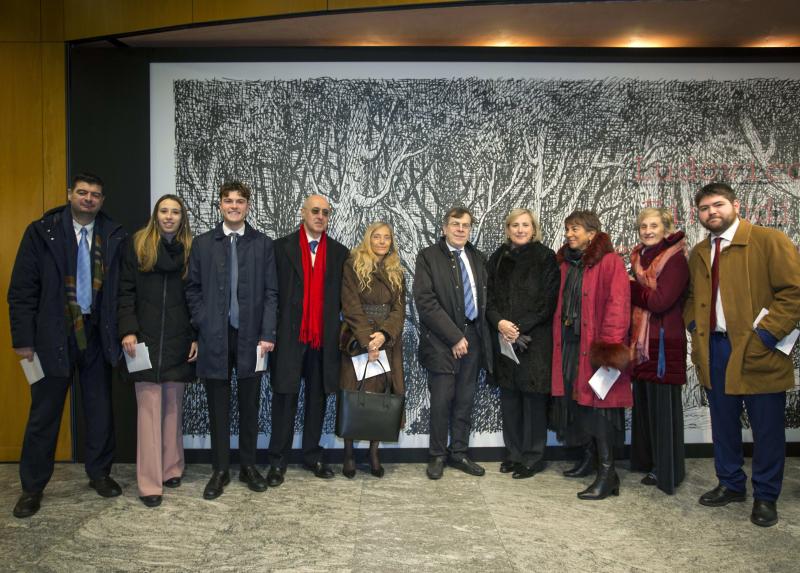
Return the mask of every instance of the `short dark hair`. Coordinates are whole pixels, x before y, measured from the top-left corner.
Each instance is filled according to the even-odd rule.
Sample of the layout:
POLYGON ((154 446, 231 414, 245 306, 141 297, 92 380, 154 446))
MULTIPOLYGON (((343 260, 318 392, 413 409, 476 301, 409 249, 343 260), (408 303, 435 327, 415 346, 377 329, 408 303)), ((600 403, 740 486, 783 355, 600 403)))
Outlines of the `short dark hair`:
POLYGON ((443 219, 443 225, 447 225, 449 222, 451 217, 454 218, 460 218, 465 215, 469 215, 470 219, 470 224, 474 223, 474 217, 470 210, 465 207, 460 206, 456 207, 453 207, 446 212, 443 219))
POLYGON ((602 232, 601 223, 596 213, 590 210, 576 210, 567 216, 564 222, 565 226, 572 224, 576 224, 581 226, 588 231, 602 232))
POLYGON ((222 184, 219 191, 219 198, 220 200, 228 196, 232 192, 237 192, 249 203, 251 196, 251 191, 249 187, 240 181, 230 181, 222 184))
POLYGON ((706 185, 696 192, 694 198, 695 206, 698 207, 701 200, 706 197, 718 195, 726 198, 732 203, 738 199, 735 192, 728 184, 721 182, 713 182, 706 185))
POLYGON ((104 189, 104 183, 102 179, 95 174, 88 172, 83 171, 76 174, 72 177, 70 189, 74 189, 78 182, 83 182, 92 185, 96 185, 104 189))

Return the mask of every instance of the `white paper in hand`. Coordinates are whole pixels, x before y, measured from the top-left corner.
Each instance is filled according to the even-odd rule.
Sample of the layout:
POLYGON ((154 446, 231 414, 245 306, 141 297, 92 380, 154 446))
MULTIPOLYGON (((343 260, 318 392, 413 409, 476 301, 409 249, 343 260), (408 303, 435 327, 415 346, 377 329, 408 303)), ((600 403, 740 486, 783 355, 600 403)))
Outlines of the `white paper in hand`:
POLYGON ((381 350, 377 361, 368 363, 368 353, 358 355, 351 357, 353 364, 358 382, 363 379, 382 374, 385 372, 390 372, 390 367, 385 350, 381 350))
POLYGON ((610 390, 620 375, 620 371, 614 368, 604 367, 600 367, 590 379, 588 383, 600 400, 604 400, 610 390))
POLYGON ((504 355, 515 362, 517 364, 519 364, 519 361, 513 348, 512 344, 507 341, 499 331, 498 333, 498 338, 501 354, 504 355))
MULTIPOLYGON (((796 327, 785 337, 777 342, 776 349, 787 355, 787 356, 791 354, 794 345, 800 335, 800 331, 796 327)), ((753 328, 756 329, 761 320, 769 313, 768 309, 762 308, 760 312, 754 321, 753 328)))
POLYGON ((28 359, 22 359, 20 362, 21 365, 29 385, 33 384, 44 378, 44 374, 38 354, 34 352, 32 361, 28 361, 28 359))
POLYGON ((128 371, 130 373, 136 372, 152 368, 148 349, 144 342, 140 342, 135 347, 135 357, 131 357, 128 353, 123 351, 123 354, 125 358, 128 371))
POLYGON ((256 351, 256 364, 255 371, 258 372, 266 371, 267 367, 269 353, 266 351, 262 357, 261 352, 261 348, 257 344, 256 351))

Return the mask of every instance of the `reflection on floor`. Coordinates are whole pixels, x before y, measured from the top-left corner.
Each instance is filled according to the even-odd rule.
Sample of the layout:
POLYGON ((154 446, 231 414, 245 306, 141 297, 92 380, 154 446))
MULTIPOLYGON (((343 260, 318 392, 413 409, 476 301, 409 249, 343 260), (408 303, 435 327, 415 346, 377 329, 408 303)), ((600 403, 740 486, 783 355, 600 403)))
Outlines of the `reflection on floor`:
POLYGON ((112 474, 125 489, 121 497, 105 500, 89 489, 81 465, 58 464, 38 515, 21 521, 10 514, 19 490, 16 464, 0 464, 0 568, 4 571, 251 571, 281 570, 318 571, 726 571, 800 571, 800 458, 788 458, 783 495, 779 502, 780 522, 773 528, 761 529, 749 523, 750 502, 709 509, 696 503, 700 494, 716 485, 711 459, 687 459, 687 479, 674 497, 639 483, 641 475, 621 470, 621 496, 598 502, 579 501, 575 496, 592 478, 572 480, 560 476, 568 462, 552 462, 543 473, 526 480, 512 480, 508 474, 499 474, 497 463, 486 464, 488 474, 478 479, 448 468, 440 482, 427 480, 422 464, 389 464, 382 480, 360 470, 355 479, 320 480, 298 467, 289 467, 284 486, 253 494, 235 476, 222 497, 209 503, 200 497, 210 471, 207 465, 188 466, 181 488, 165 491, 163 506, 149 510, 138 501, 134 465, 116 465, 112 474))

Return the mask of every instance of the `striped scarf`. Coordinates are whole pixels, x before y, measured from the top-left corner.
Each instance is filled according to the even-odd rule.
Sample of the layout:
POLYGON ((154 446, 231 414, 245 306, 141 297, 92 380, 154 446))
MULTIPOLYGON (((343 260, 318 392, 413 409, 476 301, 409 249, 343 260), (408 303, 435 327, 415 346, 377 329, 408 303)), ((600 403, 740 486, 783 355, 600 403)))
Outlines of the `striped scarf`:
MULTIPOLYGON (((71 323, 79 351, 85 350, 87 346, 87 338, 82 310, 77 300, 76 258, 67 255, 69 271, 65 277, 66 305, 65 309, 67 320, 68 330, 71 323)), ((98 294, 102 286, 104 277, 104 270, 102 255, 102 240, 96 225, 95 229, 91 256, 92 264, 92 305, 94 306, 98 294)))

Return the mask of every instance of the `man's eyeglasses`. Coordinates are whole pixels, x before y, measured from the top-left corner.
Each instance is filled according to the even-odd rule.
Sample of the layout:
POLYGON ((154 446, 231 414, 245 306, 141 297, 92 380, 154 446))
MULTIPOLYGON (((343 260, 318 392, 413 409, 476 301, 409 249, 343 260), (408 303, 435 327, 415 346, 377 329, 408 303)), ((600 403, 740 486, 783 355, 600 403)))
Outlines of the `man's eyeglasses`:
POLYGON ((456 221, 449 221, 448 226, 454 229, 462 229, 468 231, 471 229, 472 225, 471 223, 464 223, 456 221))
POLYGON ((318 215, 321 213, 325 218, 329 217, 331 213, 330 209, 315 207, 309 209, 310 212, 314 215, 318 215))

